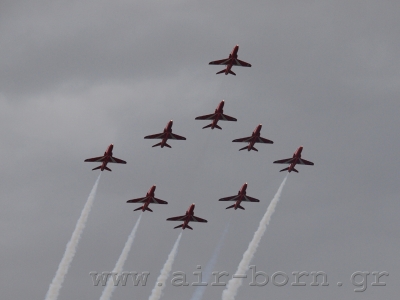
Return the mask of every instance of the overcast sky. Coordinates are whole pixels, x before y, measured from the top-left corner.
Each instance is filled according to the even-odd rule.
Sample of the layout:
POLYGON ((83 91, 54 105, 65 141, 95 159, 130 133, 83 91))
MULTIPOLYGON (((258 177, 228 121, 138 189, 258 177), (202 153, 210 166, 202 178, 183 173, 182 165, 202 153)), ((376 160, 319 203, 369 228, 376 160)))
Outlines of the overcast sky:
MULTIPOLYGON (((98 299, 104 288, 93 286, 90 271, 111 272, 140 213, 131 211, 140 205, 126 204, 126 200, 144 196, 153 183, 157 185, 156 197, 168 201, 169 205, 152 205, 153 212, 144 212, 125 270, 150 273, 146 287, 117 287, 113 299, 147 299, 178 235, 177 222, 165 222, 166 218, 183 214, 192 202, 196 204, 195 215, 207 219, 207 224, 193 223, 194 231, 184 230, 173 271, 186 271, 189 283, 198 280, 192 274, 198 265, 207 265, 227 223, 231 225, 214 270, 233 274, 262 217, 285 175, 273 161, 290 157, 303 144, 303 158, 314 162, 315 166, 298 166, 299 173, 290 173, 278 205, 253 261, 257 269, 271 275, 277 271, 284 271, 291 279, 286 286, 251 287, 245 279, 236 299, 394 299, 399 295, 400 262, 398 257, 400 246, 399 128, 400 124, 400 43, 399 2, 362 0, 344 1, 148 1, 106 1, 102 0, 60 1, 20 1, 2 0, 0 4, 0 104, 1 170, 0 255, 2 299, 43 299, 53 278, 81 211, 99 173, 95 163, 84 163, 84 159, 102 155, 109 144, 114 143, 114 156, 127 161, 127 165, 110 164, 111 172, 103 171, 94 205, 76 255, 60 293, 59 299, 98 299), (214 75, 224 67, 208 65, 209 61, 226 58, 236 43, 240 46, 238 58, 252 64, 251 68, 232 67, 237 76, 214 75), (386 287, 370 286, 374 276, 369 275, 367 291, 356 293, 349 278, 356 271, 386 271, 391 275, 382 277, 386 287), (144 140, 144 136, 161 132, 170 119, 174 119, 173 132, 186 137, 187 141, 170 141, 171 149, 150 147, 158 141, 144 140), (223 98, 225 102, 224 113, 237 118, 238 122, 220 122, 221 130, 200 129, 209 121, 195 121, 195 117, 212 113, 223 98), (260 199, 260 203, 244 203, 245 210, 229 210, 217 199, 235 194, 244 182, 248 183, 247 195, 260 199), (273 145, 257 144, 258 152, 237 151, 246 144, 231 143, 233 139, 249 136, 259 123, 263 124, 261 136, 274 141, 273 145), (323 271, 328 274, 329 287, 310 286, 312 278, 304 277, 306 287, 292 287, 293 271, 323 271)), ((196 287, 173 287, 169 282, 162 299, 189 300, 196 287)), ((220 299, 223 287, 207 287, 204 299, 220 299)))

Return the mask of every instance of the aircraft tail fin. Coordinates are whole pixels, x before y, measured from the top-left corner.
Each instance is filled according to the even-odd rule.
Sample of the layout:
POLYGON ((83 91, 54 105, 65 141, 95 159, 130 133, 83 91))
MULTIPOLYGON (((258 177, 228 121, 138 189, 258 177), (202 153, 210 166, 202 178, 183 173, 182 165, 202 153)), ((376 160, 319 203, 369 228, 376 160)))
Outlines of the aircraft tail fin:
POLYGON ((289 167, 285 168, 281 170, 280 171, 280 172, 285 171, 289 169, 289 167))
POLYGON ((226 209, 232 208, 236 205, 234 203, 233 205, 226 207, 226 209))
POLYGON ((174 229, 179 228, 180 228, 184 225, 182 224, 180 225, 179 225, 175 227, 174 228, 174 229))
POLYGON ((211 124, 204 126, 202 129, 208 128, 212 126, 212 124, 211 124))
POLYGON ((194 229, 188 225, 186 225, 186 228, 188 228, 192 230, 194 229))
POLYGON ((152 146, 152 147, 156 147, 161 145, 161 143, 162 142, 158 143, 152 146))
POLYGON ((254 146, 250 149, 256 151, 258 152, 258 151, 254 146))
POLYGON ((229 70, 229 73, 236 76, 236 75, 233 71, 229 70))
POLYGON ((133 210, 134 211, 142 210, 143 208, 143 206, 139 207, 138 208, 133 210))
POLYGON ((239 150, 239 151, 244 150, 248 148, 248 146, 246 146, 240 149, 239 150))
POLYGON ((227 70, 225 69, 224 69, 220 71, 215 74, 220 74, 225 72, 227 70))
POLYGON ((221 130, 223 129, 218 125, 216 123, 215 127, 221 130))
POLYGON ((105 169, 111 172, 112 170, 110 168, 106 167, 104 167, 105 169))
POLYGON ((101 165, 97 167, 92 169, 92 170, 96 170, 101 168, 101 165))

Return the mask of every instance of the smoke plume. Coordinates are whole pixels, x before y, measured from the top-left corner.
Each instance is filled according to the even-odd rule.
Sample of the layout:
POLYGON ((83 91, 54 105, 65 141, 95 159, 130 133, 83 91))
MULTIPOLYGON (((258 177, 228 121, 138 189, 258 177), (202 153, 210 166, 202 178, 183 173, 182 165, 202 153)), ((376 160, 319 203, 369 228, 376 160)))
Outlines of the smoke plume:
MULTIPOLYGON (((258 246, 261 239, 266 230, 266 228, 270 221, 272 215, 279 200, 284 186, 288 176, 288 174, 284 179, 274 197, 268 207, 267 210, 259 224, 258 228, 254 234, 253 238, 249 244, 248 248, 244 254, 235 274, 245 274, 251 261, 253 258, 258 246)), ((234 300, 236 296, 238 290, 242 283, 242 278, 233 278, 229 280, 226 288, 223 292, 222 296, 222 300, 234 300)))
POLYGON ((77 222, 73 233, 70 240, 66 246, 66 250, 57 270, 56 274, 51 283, 45 299, 48 300, 55 300, 59 297, 59 292, 61 288, 72 261, 76 252, 77 247, 84 229, 95 198, 96 192, 101 175, 100 173, 90 193, 85 205, 77 222))
MULTIPOLYGON (((219 241, 209 262, 208 262, 204 271, 205 277, 204 275, 203 281, 207 283, 208 282, 217 261, 218 256, 226 235, 229 229, 229 224, 228 224, 223 232, 220 240, 219 241)), ((206 286, 198 286, 192 296, 191 300, 201 300, 206 289, 206 286)))
MULTIPOLYGON (((138 228, 142 215, 142 213, 141 213, 133 228, 131 233, 128 238, 126 242, 122 252, 112 272, 120 275, 123 270, 124 264, 127 258, 134 240, 136 232, 138 228)), ((108 280, 106 285, 100 298, 100 300, 110 300, 115 289, 115 284, 114 286, 113 280, 108 280)))
POLYGON ((165 285, 171 271, 174 260, 177 253, 178 248, 179 244, 182 234, 182 232, 181 232, 178 237, 169 255, 167 260, 164 265, 162 269, 155 285, 149 298, 149 300, 158 300, 161 298, 163 289, 164 289, 165 285))

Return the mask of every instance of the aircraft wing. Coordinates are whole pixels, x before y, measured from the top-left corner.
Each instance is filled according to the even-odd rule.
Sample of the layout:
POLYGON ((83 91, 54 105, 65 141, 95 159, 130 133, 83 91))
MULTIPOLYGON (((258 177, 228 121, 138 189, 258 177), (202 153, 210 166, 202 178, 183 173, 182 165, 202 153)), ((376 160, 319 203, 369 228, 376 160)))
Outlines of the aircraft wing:
POLYGON ((186 140, 186 138, 182 136, 176 135, 178 134, 170 133, 169 136, 170 139, 179 140, 186 140))
POLYGON ((146 136, 145 135, 144 139, 162 139, 164 136, 164 132, 160 133, 146 136))
POLYGON ((226 197, 219 199, 219 201, 236 201, 238 197, 238 195, 233 196, 226 197))
POLYGON ((222 121, 237 121, 237 119, 233 117, 229 116, 225 114, 221 114, 220 119, 222 121))
POLYGON ((249 137, 241 138, 233 140, 232 142, 250 142, 252 138, 251 136, 249 137))
POLYGON ((225 58, 227 59, 218 60, 210 62, 209 65, 226 65, 230 63, 230 58, 225 58))
POLYGON ((184 215, 182 216, 172 217, 167 219, 167 221, 184 221, 186 219, 186 215, 184 215))
POLYGON ((165 201, 154 197, 152 197, 150 203, 159 204, 167 204, 169 203, 165 201))
POLYGON ((294 158, 288 158, 286 159, 274 161, 274 163, 283 164, 291 164, 293 162, 294 158))
POLYGON ((133 200, 128 200, 127 203, 145 203, 147 201, 148 197, 141 197, 143 198, 131 199, 133 200))
POLYGON ((298 164, 307 165, 314 165, 314 163, 301 158, 300 158, 298 162, 298 164))
POLYGON ((273 144, 273 141, 260 137, 258 137, 258 140, 257 138, 256 143, 264 143, 273 144))
POLYGON ((208 221, 204 219, 200 218, 196 216, 191 216, 190 221, 195 222, 200 222, 207 223, 208 221))
POLYGON ((111 163, 115 163, 126 164, 126 161, 119 159, 115 157, 111 157, 109 162, 111 163))
POLYGON ((100 156, 102 157, 97 157, 86 159, 85 162, 102 162, 104 160, 105 156, 100 156))
POLYGON ((234 59, 233 61, 233 65, 245 67, 251 67, 251 64, 248 63, 240 60, 238 59, 234 59))
POLYGON ((194 118, 197 120, 212 120, 214 119, 216 114, 215 113, 213 114, 205 115, 194 118))
POLYGON ((260 202, 258 199, 248 196, 245 195, 243 201, 256 202, 260 202))

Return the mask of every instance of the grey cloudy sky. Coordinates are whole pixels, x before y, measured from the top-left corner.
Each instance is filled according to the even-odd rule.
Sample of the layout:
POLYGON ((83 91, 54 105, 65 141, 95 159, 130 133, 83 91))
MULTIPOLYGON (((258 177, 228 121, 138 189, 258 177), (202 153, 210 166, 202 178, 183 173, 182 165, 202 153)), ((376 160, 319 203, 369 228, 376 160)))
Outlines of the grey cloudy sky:
MULTIPOLYGON (((146 287, 118 287, 112 299, 147 299, 160 270, 179 233, 166 218, 183 214, 191 203, 196 203, 195 215, 209 220, 207 224, 193 224, 194 231, 184 232, 173 270, 187 272, 189 283, 197 280, 192 274, 198 264, 206 266, 227 223, 231 225, 215 269, 233 274, 269 203, 286 174, 278 172, 284 166, 272 164, 274 160, 290 157, 299 145, 304 145, 303 157, 316 163, 313 167, 299 166, 299 174, 290 174, 280 202, 253 261, 257 269, 269 273, 283 271, 290 275, 289 285, 279 288, 270 283, 264 287, 250 287, 245 280, 236 299, 394 299, 399 293, 400 263, 398 257, 400 243, 399 162, 400 28, 398 17, 400 5, 397 1, 141 1, 4 1, 0 2, 0 103, 1 171, 0 253, 2 299, 43 299, 54 275, 84 204, 98 175, 92 168, 98 165, 82 162, 87 158, 101 155, 110 143, 114 143, 114 155, 127 161, 128 165, 111 165, 112 172, 103 172, 94 205, 76 255, 58 299, 95 299, 101 297, 102 287, 93 287, 89 271, 111 271, 139 214, 125 200, 143 196, 153 183, 157 185, 156 196, 169 202, 166 206, 153 205, 154 213, 145 212, 125 267, 127 271, 150 271, 146 287), (364 293, 354 293, 349 276, 356 271, 387 271, 386 287, 369 286, 364 293), (214 75, 223 67, 207 65, 209 61, 226 58, 235 44, 240 44, 239 58, 252 64, 252 68, 232 68, 237 76, 214 75), (193 120, 196 116, 211 113, 222 99, 226 100, 225 113, 238 119, 237 123, 221 122, 222 131, 200 129, 209 123, 193 120), (160 132, 170 119, 174 120, 173 132, 187 137, 187 141, 171 141, 172 149, 152 148, 153 142, 142 138, 146 135, 160 132), (261 203, 245 203, 245 211, 226 210, 219 198, 235 194, 244 182, 248 182, 248 195, 261 199, 261 203), (259 122, 263 124, 262 136, 274 141, 274 145, 258 145, 259 152, 237 151, 245 145, 231 143, 233 139, 248 136, 259 122), (325 271, 328 275, 329 287, 310 287, 311 278, 305 278, 307 287, 291 287, 293 271, 325 271)), ((189 299, 196 287, 175 287, 167 285, 163 299, 189 299)), ((220 299, 223 288, 208 287, 204 299, 220 299)))

